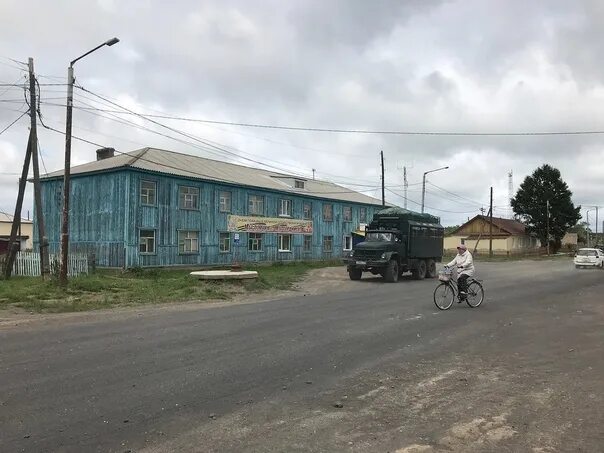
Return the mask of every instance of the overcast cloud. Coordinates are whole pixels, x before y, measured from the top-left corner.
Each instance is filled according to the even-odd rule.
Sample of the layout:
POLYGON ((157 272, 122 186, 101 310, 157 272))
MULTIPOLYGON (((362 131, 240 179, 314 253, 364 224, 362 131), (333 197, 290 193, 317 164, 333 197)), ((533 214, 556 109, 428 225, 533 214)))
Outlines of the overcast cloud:
MULTIPOLYGON (((46 124, 64 130, 65 110, 65 95, 65 83, 67 62, 115 35, 122 40, 118 45, 100 50, 75 64, 77 82, 134 110, 223 121, 341 129, 477 132, 604 130, 604 29, 604 8, 599 1, 359 1, 142 1, 31 1, 27 9, 18 0, 3 0, 0 4, 0 84, 26 81, 20 65, 8 59, 34 59, 42 90, 42 113, 46 124)), ((222 145, 240 157, 222 154, 223 159, 250 165, 250 158, 284 170, 311 175, 339 182, 379 186, 379 150, 385 153, 387 187, 402 194, 402 165, 408 166, 410 209, 420 209, 422 172, 448 164, 451 169, 430 175, 429 181, 459 197, 429 185, 425 204, 447 224, 458 224, 488 205, 489 186, 494 186, 496 215, 507 216, 508 172, 513 169, 515 187, 543 162, 558 167, 573 192, 576 205, 603 205, 604 136, 472 137, 367 135, 285 131, 160 120, 168 125, 222 145)), ((77 109, 74 114, 74 135, 127 152, 147 145, 215 158, 220 155, 77 109)), ((28 116, 0 136, 0 210, 13 212, 28 130, 28 116)), ((64 137, 40 128, 39 137, 45 166, 50 172, 63 166, 64 137)), ((24 110, 22 90, 0 86, 0 131, 24 110)), ((95 160, 95 146, 73 141, 73 164, 95 160)), ((101 106, 92 96, 76 89, 76 105, 91 104, 101 106)), ((175 136, 143 120, 125 116, 128 121, 175 136)), ((403 199, 387 191, 387 202, 403 205, 403 199)), ((31 186, 24 207, 32 212, 31 186)), ((370 188, 369 194, 379 197, 380 191, 370 188)))

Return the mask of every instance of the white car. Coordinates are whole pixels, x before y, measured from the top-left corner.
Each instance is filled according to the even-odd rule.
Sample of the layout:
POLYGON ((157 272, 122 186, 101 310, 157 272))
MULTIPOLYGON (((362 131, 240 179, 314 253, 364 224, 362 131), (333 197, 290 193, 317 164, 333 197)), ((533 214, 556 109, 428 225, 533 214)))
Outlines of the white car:
POLYGON ((592 248, 582 248, 577 251, 574 260, 575 268, 592 267, 597 267, 604 268, 604 252, 598 249, 592 248))

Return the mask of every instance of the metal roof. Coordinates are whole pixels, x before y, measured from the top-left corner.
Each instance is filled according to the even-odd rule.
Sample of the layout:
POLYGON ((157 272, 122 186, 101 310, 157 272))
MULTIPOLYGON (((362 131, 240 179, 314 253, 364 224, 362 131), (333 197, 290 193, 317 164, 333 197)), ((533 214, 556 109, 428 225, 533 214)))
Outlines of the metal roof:
MULTIPOLYGON (((0 211, 0 222, 3 222, 12 223, 13 221, 14 216, 4 212, 0 211)), ((29 219, 22 218, 21 221, 22 224, 27 223, 31 224, 34 222, 31 220, 27 220, 29 219)))
MULTIPOLYGON (((72 176, 130 168, 159 173, 235 185, 287 192, 298 195, 373 205, 381 205, 381 201, 377 199, 327 181, 308 179, 289 174, 270 171, 171 151, 152 148, 145 148, 126 153, 121 153, 116 156, 72 167, 71 172, 72 176), (304 181, 304 189, 295 189, 295 180, 304 181)), ((41 179, 51 179, 63 176, 63 169, 42 176, 41 179)))

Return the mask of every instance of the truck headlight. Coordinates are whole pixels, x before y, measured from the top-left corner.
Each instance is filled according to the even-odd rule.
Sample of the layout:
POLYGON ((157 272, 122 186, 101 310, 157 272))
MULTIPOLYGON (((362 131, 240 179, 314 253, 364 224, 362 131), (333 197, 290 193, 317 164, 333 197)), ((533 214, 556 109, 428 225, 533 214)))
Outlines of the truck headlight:
POLYGON ((353 257, 354 255, 354 250, 351 250, 349 254, 350 257, 353 257))
POLYGON ((381 258, 381 259, 385 259, 386 257, 386 253, 382 253, 381 258))

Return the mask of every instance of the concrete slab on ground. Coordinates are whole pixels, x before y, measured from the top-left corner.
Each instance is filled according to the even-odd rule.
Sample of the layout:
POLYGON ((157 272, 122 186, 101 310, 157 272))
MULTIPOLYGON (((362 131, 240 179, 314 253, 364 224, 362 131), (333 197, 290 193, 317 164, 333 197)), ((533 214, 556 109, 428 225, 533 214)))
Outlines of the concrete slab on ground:
POLYGON ((258 273, 255 271, 242 271, 220 270, 209 270, 207 271, 194 271, 189 274, 196 277, 197 277, 201 280, 235 280, 254 279, 258 277, 258 273))

